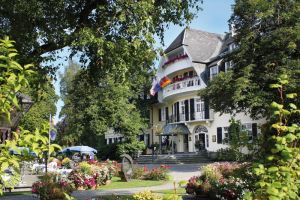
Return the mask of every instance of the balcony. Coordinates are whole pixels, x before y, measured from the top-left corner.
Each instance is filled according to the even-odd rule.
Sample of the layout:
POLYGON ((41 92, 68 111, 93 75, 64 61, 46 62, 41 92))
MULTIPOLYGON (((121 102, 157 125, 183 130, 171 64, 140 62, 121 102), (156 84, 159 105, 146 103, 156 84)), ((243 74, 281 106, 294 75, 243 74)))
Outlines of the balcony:
POLYGON ((178 71, 184 70, 182 69, 192 68, 193 64, 189 58, 187 57, 182 57, 182 58, 174 60, 173 62, 169 63, 169 61, 165 62, 168 64, 164 64, 162 68, 164 72, 164 75, 168 76, 168 75, 178 71))
POLYGON ((179 114, 179 122, 177 119, 175 115, 170 115, 168 120, 166 120, 166 123, 179 123, 192 122, 209 121, 213 120, 214 113, 213 110, 210 109, 209 112, 209 117, 207 120, 205 117, 205 112, 203 111, 194 113, 193 115, 193 119, 190 119, 190 112, 189 115, 189 120, 186 120, 185 115, 186 114, 179 114))
POLYGON ((167 86, 163 89, 163 98, 166 98, 176 94, 188 92, 192 91, 196 91, 205 87, 203 83, 201 83, 201 79, 198 77, 192 77, 194 78, 189 78, 182 81, 179 81, 174 83, 167 86))

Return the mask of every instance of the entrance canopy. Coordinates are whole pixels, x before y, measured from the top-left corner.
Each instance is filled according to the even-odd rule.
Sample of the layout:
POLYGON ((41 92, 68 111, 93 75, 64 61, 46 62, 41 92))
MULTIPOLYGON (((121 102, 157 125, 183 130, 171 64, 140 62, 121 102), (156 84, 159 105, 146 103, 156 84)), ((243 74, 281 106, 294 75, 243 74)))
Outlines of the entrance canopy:
POLYGON ((164 135, 166 136, 171 135, 175 135, 179 134, 186 135, 190 134, 190 132, 186 125, 184 124, 168 124, 164 126, 163 133, 160 135, 164 135))

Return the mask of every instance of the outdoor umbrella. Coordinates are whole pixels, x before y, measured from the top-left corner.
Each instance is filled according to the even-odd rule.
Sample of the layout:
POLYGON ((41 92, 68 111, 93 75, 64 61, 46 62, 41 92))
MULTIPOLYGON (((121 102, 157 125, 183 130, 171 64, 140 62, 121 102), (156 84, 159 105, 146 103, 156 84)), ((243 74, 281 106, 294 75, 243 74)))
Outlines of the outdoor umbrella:
POLYGON ((89 153, 90 152, 97 153, 97 150, 88 146, 73 146, 71 147, 67 147, 65 148, 60 152, 65 153, 68 151, 68 150, 72 152, 73 152, 89 153))

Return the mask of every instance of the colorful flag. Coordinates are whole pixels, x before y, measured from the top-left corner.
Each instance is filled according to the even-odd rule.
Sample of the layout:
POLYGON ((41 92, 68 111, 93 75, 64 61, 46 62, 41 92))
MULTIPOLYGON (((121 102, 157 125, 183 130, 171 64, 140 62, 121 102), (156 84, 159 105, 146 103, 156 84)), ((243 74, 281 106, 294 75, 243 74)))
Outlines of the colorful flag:
POLYGON ((163 88, 170 84, 171 82, 171 80, 167 77, 166 76, 164 77, 160 80, 160 87, 163 88))
POLYGON ((160 85, 157 80, 156 77, 155 77, 152 82, 152 86, 150 90, 150 93, 153 97, 160 89, 160 85))

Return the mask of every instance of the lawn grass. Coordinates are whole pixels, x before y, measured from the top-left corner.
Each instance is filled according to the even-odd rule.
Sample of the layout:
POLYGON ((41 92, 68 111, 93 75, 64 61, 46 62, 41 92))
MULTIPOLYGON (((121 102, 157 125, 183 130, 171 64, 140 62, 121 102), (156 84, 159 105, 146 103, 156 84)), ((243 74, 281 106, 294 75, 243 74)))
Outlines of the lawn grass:
POLYGON ((28 196, 32 195, 32 192, 30 191, 24 191, 22 192, 6 192, 5 191, 4 196, 11 196, 20 195, 24 195, 28 196))
MULTIPOLYGON (((168 194, 174 194, 174 189, 169 189, 167 190, 162 190, 154 191, 155 193, 168 194)), ((186 192, 185 188, 176 188, 176 194, 179 195, 185 195, 186 193, 186 192)))
POLYGON ((130 188, 141 187, 145 187, 161 185, 167 182, 165 181, 161 181, 143 180, 132 180, 128 182, 121 181, 121 178, 119 177, 113 177, 112 179, 112 183, 108 185, 101 186, 99 189, 102 190, 115 189, 130 188))

